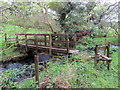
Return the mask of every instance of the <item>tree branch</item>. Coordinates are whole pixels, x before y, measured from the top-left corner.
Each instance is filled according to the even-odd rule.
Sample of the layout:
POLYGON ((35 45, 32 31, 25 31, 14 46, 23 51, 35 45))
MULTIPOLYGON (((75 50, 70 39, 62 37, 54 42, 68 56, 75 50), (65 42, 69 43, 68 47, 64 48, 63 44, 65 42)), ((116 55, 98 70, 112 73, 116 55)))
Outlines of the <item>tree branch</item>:
POLYGON ((100 20, 106 15, 107 15, 118 5, 117 2, 109 6, 108 7, 104 12, 103 10, 103 12, 100 16, 96 24, 97 24, 102 21, 100 20), (112 10, 109 11, 109 13, 105 13, 113 6, 114 6, 112 10), (116 4, 117 4, 117 5, 116 6, 116 4))
POLYGON ((49 26, 52 32, 56 33, 57 32, 53 30, 55 29, 53 29, 51 24, 48 18, 48 9, 44 4, 43 6, 40 2, 36 4, 39 5, 39 6, 44 8, 45 12, 45 14, 48 26, 49 26))

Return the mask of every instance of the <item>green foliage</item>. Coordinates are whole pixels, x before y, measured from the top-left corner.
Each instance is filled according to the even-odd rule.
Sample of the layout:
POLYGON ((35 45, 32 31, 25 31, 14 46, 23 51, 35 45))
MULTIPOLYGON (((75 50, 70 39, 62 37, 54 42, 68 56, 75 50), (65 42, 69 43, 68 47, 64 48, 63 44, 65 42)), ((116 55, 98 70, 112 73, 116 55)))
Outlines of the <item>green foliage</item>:
POLYGON ((15 20, 8 20, 7 23, 10 24, 15 24, 16 23, 15 20))
POLYGON ((81 50, 82 51, 86 49, 86 47, 82 45, 77 45, 76 48, 77 50, 81 50))
POLYGON ((10 35, 14 35, 16 33, 30 33, 34 34, 39 33, 39 34, 46 33, 51 33, 48 31, 42 31, 35 28, 30 28, 26 29, 26 28, 14 25, 6 24, 5 24, 3 28, 4 33, 7 33, 10 37, 10 35))
MULTIPOLYGON (((37 87, 36 82, 37 81, 34 81, 33 77, 30 75, 28 76, 33 78, 28 78, 23 80, 19 82, 16 82, 15 79, 17 79, 18 77, 18 79, 26 73, 25 71, 27 70, 28 71, 34 69, 34 64, 30 64, 32 65, 27 66, 29 65, 23 65, 21 69, 16 69, 18 68, 14 69, 10 69, 3 71, 2 75, 0 77, 1 80, 0 85, 1 88, 33 88, 37 87)), ((33 73, 34 72, 30 73, 33 74, 33 73)))
POLYGON ((15 69, 11 69, 4 71, 0 77, 1 83, 0 82, 0 87, 5 88, 15 88, 16 82, 13 82, 14 78, 17 77, 17 76, 20 71, 21 70, 15 69))
MULTIPOLYGON (((116 58, 112 57, 114 61, 112 62, 110 71, 107 70, 106 65, 105 63, 103 66, 104 67, 100 67, 101 64, 102 66, 102 62, 97 65, 97 69, 94 67, 92 66, 94 65, 93 61, 81 62, 82 61, 74 62, 75 63, 71 62, 74 64, 68 63, 64 64, 60 64, 60 62, 53 63, 49 63, 49 68, 47 68, 47 73, 49 74, 47 74, 50 79, 51 82, 54 78, 56 78, 60 77, 59 78, 64 81, 68 81, 72 87, 77 88, 117 88, 118 86, 118 79, 117 75, 118 71, 117 73, 118 68, 114 68, 118 66, 118 62, 117 64, 118 58, 114 59, 116 58), (70 73, 71 72, 73 73, 70 73)), ((114 54, 115 56, 115 53, 114 54)))
POLYGON ((33 80, 28 80, 30 79, 26 80, 28 79, 25 80, 16 85, 16 88, 36 88, 37 86, 36 82, 37 84, 37 82, 32 79, 33 80))
MULTIPOLYGON (((59 62, 61 61, 52 62, 48 62, 47 65, 49 67, 45 68, 44 69, 44 70, 39 72, 40 83, 41 87, 43 85, 47 88, 51 88, 56 87, 57 89, 60 84, 65 84, 64 88, 65 87, 82 88, 118 88, 118 57, 115 56, 118 56, 118 52, 114 52, 111 57, 112 57, 113 60, 110 66, 110 70, 107 70, 106 65, 106 63, 100 62, 98 63, 96 69, 94 66, 94 60, 92 60, 84 58, 84 61, 81 61, 82 57, 84 57, 84 53, 82 56, 78 54, 79 55, 74 55, 70 58, 65 61, 59 62), (75 61, 76 59, 77 61, 77 62, 75 61), (64 83, 68 82, 67 83, 67 84, 64 83)), ((0 75, 0 79, 1 79, 3 84, 0 85, 5 88, 11 87, 9 88, 33 88, 37 87, 36 83, 33 78, 29 79, 22 80, 18 85, 17 82, 13 82, 13 78, 17 77, 18 75, 24 73, 17 69, 13 69, 15 70, 8 70, 4 72, 3 73, 1 77, 0 75)), ((34 68, 34 65, 30 65, 30 67, 24 66, 23 65, 23 69, 30 68, 34 68)), ((40 67, 41 69, 41 64, 40 67)))
POLYGON ((84 38, 84 40, 82 42, 82 44, 78 44, 76 47, 76 49, 79 49, 81 51, 88 49, 93 49, 91 48, 95 47, 96 44, 100 45, 104 45, 104 38, 95 38, 88 37, 84 38))
POLYGON ((117 52, 119 51, 119 47, 117 46, 111 46, 110 49, 111 54, 112 53, 117 52))

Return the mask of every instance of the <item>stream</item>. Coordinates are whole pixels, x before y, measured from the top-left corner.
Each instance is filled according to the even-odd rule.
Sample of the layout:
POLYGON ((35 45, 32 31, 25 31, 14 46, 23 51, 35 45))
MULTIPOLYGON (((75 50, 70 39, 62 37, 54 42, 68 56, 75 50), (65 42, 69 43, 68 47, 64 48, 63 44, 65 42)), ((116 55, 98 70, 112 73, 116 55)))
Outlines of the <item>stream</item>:
MULTIPOLYGON (((33 77, 35 74, 34 75, 35 70, 34 72, 34 67, 28 67, 33 64, 34 64, 34 57, 26 56, 28 57, 23 58, 19 60, 13 61, 7 62, 9 63, 4 63, 0 65, 0 77, 2 74, 3 73, 7 70, 19 69, 17 70, 19 71, 15 77, 14 79, 13 77, 13 81, 16 82, 20 82, 21 80, 33 77), (18 73, 21 71, 23 73, 18 73), (24 70, 23 67, 23 66, 25 66, 24 70)), ((39 55, 39 65, 43 65, 44 66, 46 62, 51 60, 52 56, 48 55, 39 55)), ((40 70, 42 70, 41 68, 40 70)))
MULTIPOLYGON (((21 71, 22 72, 24 73, 18 74, 17 75, 15 78, 13 78, 15 82, 20 82, 21 80, 33 77, 35 74, 34 75, 35 70, 34 72, 34 67, 30 68, 29 66, 32 64, 34 64, 34 57, 32 56, 28 56, 14 61, 12 61, 5 63, 1 64, 0 62, 0 77, 4 71, 9 70, 17 69, 21 71), (27 66, 24 68, 23 70, 23 66, 27 66)), ((39 65, 43 65, 45 68, 45 63, 52 60, 54 60, 56 59, 49 55, 39 55, 39 65)), ((118 47, 118 51, 120 51, 120 46, 112 45, 110 46, 114 47, 118 47)), ((42 70, 44 69, 39 69, 42 70)))

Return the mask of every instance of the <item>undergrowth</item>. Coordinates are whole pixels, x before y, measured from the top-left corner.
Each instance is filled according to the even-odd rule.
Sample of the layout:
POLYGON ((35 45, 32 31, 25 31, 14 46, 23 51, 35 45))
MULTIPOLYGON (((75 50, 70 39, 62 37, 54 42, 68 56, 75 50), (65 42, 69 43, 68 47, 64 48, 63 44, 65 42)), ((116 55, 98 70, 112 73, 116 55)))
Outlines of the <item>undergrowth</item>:
MULTIPOLYGON (((83 54, 85 53, 75 55, 68 59, 64 58, 60 61, 52 62, 48 62, 47 64, 47 68, 44 68, 44 67, 40 65, 39 67, 44 69, 39 73, 40 83, 40 88, 118 88, 118 52, 114 52, 111 56, 113 60, 111 64, 110 70, 107 70, 106 63, 100 62, 98 63, 96 67, 94 67, 94 60, 89 57, 89 56, 85 58, 83 54)), ((9 88, 12 87, 17 88, 21 88, 22 85, 22 88, 37 87, 35 83, 35 77, 31 78, 33 79, 27 79, 20 82, 16 84, 16 82, 11 81, 12 83, 13 84, 7 83, 6 82, 4 86, 9 86, 9 88), (32 83, 29 83, 30 82, 32 83)), ((5 81, 7 82, 11 80, 12 80, 13 76, 15 79, 15 74, 17 71, 16 69, 16 72, 12 73, 13 71, 9 73, 3 73, 3 74, 0 78, 4 78, 7 77, 7 79, 4 79, 4 83, 5 81), (13 75, 8 75, 11 74, 13 75)), ((7 70, 6 72, 8 72, 7 70)))

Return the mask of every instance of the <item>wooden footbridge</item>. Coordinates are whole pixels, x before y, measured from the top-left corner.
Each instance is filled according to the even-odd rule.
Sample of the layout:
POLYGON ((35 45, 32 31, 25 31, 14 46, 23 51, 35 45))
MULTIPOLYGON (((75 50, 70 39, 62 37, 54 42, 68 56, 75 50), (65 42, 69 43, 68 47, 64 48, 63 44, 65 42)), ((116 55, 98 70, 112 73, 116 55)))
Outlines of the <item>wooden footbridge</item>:
MULTIPOLYGON (((16 34, 16 37, 15 38, 7 38, 7 36, 5 33, 5 40, 6 46, 9 44, 13 44, 20 50, 25 51, 25 53, 35 52, 33 53, 35 54, 42 53, 46 53, 52 55, 59 55, 57 54, 61 55, 68 54, 66 55, 71 54, 79 51, 74 49, 76 48, 75 47, 78 41, 78 37, 79 39, 81 34, 77 34, 75 33, 73 34, 16 34), (13 39, 16 41, 12 43, 11 42, 11 40, 13 39)), ((108 67, 107 67, 109 71, 109 63, 113 60, 110 57, 110 43, 109 41, 108 45, 100 46, 96 45, 96 47, 94 47, 95 54, 94 59, 95 64, 99 62, 97 61, 106 61, 108 63, 108 67), (104 54, 102 54, 98 53, 98 50, 101 50, 102 49, 104 50, 104 54), (105 56, 106 51, 107 49, 107 56, 105 56)))
MULTIPOLYGON (((15 46, 19 48, 20 49, 25 50, 27 52, 31 50, 36 52, 37 53, 47 53, 51 55, 52 54, 60 53, 67 54, 71 54, 74 50, 75 52, 75 47, 77 42, 76 41, 77 37, 76 34, 71 34, 73 35, 67 34, 16 34, 15 42, 15 46)), ((6 38, 6 43, 7 41, 7 36, 6 38)))

